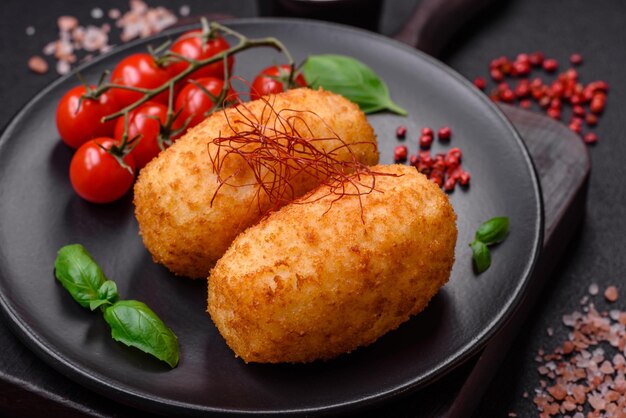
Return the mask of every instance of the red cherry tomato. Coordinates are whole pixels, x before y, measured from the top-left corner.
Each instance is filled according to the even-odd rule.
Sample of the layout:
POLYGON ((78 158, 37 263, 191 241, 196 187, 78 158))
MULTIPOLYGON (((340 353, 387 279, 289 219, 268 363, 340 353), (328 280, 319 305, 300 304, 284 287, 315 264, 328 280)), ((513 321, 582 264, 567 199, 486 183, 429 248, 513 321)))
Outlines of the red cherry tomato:
MULTIPOLYGON (((208 39, 203 46, 203 34, 202 30, 194 30, 185 33, 178 38, 171 47, 170 50, 187 58, 197 60, 204 60, 229 49, 230 45, 224 38, 218 35, 208 39)), ((196 79, 206 77, 212 77, 224 79, 224 66, 223 59, 199 69, 190 74, 189 78, 196 79)), ((170 68, 173 74, 179 74, 189 66, 189 63, 183 61, 170 64, 170 68)), ((229 74, 232 74, 234 62, 234 58, 231 54, 227 59, 229 74)))
POLYGON ((302 87, 306 87, 307 85, 305 78, 300 72, 296 72, 296 74, 292 81, 291 85, 287 85, 289 81, 289 76, 291 73, 291 67, 288 65, 282 65, 278 66, 271 66, 260 72, 254 80, 251 87, 250 96, 252 100, 257 99, 264 95, 279 93, 291 88, 302 87))
MULTIPOLYGON (((214 100, 208 95, 196 84, 192 83, 188 83, 180 92, 176 98, 175 107, 176 111, 182 110, 178 118, 183 122, 191 117, 188 128, 195 126, 205 119, 207 112, 214 108, 215 104, 214 100)), ((206 77, 195 80, 195 82, 203 86, 210 94, 217 98, 221 95, 225 84, 223 80, 212 77, 206 77)), ((234 97, 233 91, 229 89, 226 94, 225 99, 228 101, 234 97)), ((217 105, 221 106, 222 102, 217 105)))
POLYGON ((79 108, 78 105, 81 97, 87 93, 87 89, 82 85, 73 88, 66 93, 59 102, 56 113, 56 122, 58 131, 64 143, 73 148, 77 148, 89 140, 97 137, 112 136, 116 121, 112 120, 104 123, 100 122, 103 117, 114 113, 121 108, 116 102, 111 93, 107 92, 103 94, 97 99, 84 98, 79 108))
MULTIPOLYGON (((94 203, 107 203, 115 201, 124 195, 132 186, 135 176, 119 164, 117 159, 98 145, 108 149, 117 142, 111 138, 96 138, 85 143, 75 153, 70 164, 70 181, 76 193, 84 199, 94 203)), ((134 172, 135 168, 134 158, 130 155, 124 156, 124 161, 134 172)))
MULTIPOLYGON (((130 140, 138 135, 142 135, 140 140, 130 153, 134 158, 137 168, 141 169, 150 161, 160 153, 161 149, 158 143, 158 136, 160 132, 160 124, 165 124, 167 119, 167 106, 160 103, 148 101, 137 108, 130 112, 128 124, 128 139, 130 140)), ((121 140, 124 132, 124 118, 120 117, 117 121, 114 137, 118 140, 121 140)), ((179 129, 185 121, 179 116, 174 122, 171 128, 172 131, 179 129)))
MULTIPOLYGON (((147 53, 138 53, 129 56, 122 60, 114 69, 111 75, 111 82, 117 84, 133 87, 152 89, 160 86, 167 82, 173 75, 170 70, 170 67, 159 67, 155 62, 151 55, 147 53)), ((110 90, 121 108, 127 106, 143 97, 142 93, 116 88, 110 90)), ((166 90, 151 100, 167 104, 170 91, 166 90)))

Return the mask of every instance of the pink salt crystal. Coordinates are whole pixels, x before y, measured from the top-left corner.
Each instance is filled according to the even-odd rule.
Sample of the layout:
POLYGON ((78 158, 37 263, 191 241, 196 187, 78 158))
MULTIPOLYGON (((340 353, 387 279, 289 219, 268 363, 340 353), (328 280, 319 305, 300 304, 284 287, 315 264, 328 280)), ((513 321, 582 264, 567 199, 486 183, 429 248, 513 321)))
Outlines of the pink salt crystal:
POLYGON ((98 28, 94 26, 87 26, 83 42, 83 48, 87 51, 96 51, 100 49, 108 43, 108 37, 105 32, 98 28))
POLYGON ((121 17, 121 13, 119 9, 115 8, 108 10, 108 17, 111 19, 115 20, 121 17))
POLYGON ((606 406, 606 401, 599 395, 590 395, 592 396, 588 396, 587 400, 591 407, 597 410, 604 410, 606 406))
POLYGON ((610 302, 615 302, 618 298, 619 297, 617 288, 614 286, 610 286, 605 290, 604 295, 605 299, 610 302))
POLYGON ((594 296, 598 294, 599 292, 599 288, 598 284, 594 283, 593 283, 589 286, 588 290, 589 294, 594 296))
POLYGON ((78 26, 78 21, 75 17, 71 16, 62 16, 57 19, 57 24, 60 30, 63 31, 67 32, 72 30, 73 29, 77 26, 78 26))
POLYGON ((553 398, 559 401, 564 399, 567 395, 567 391, 565 389, 562 385, 557 383, 556 385, 547 388, 547 390, 553 398))
POLYGON ((609 361, 604 361, 601 366, 599 370, 603 373, 606 374, 612 374, 614 371, 614 369, 609 361))
POLYGON ((39 56, 34 56, 29 59, 28 64, 29 69, 34 72, 38 74, 43 74, 47 72, 48 70, 48 65, 46 61, 41 57, 39 56))
POLYGON ((67 61, 62 60, 57 62, 56 69, 58 74, 63 75, 69 73, 70 69, 70 65, 68 61, 67 61))

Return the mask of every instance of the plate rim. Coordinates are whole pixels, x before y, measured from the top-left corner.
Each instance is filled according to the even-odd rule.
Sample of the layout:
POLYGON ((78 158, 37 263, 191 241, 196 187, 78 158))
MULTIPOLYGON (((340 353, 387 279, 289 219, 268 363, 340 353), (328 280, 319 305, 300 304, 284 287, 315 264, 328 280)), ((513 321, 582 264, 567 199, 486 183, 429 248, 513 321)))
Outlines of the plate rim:
MULTIPOLYGON (((525 292, 542 250, 545 218, 543 197, 537 171, 527 147, 515 127, 497 106, 473 86, 471 82, 456 71, 437 59, 408 45, 381 34, 337 23, 299 18, 254 17, 226 19, 219 22, 225 25, 292 24, 325 27, 375 39, 411 54, 416 54, 463 85, 472 94, 485 104, 510 131, 528 168, 536 203, 534 208, 537 216, 535 220, 532 252, 524 269, 523 278, 514 289, 514 297, 510 298, 495 318, 486 325, 482 331, 438 366, 425 375, 404 382, 390 389, 345 401, 320 406, 277 410, 273 409, 254 410, 201 406, 139 392, 129 387, 110 383, 90 371, 79 368, 54 347, 47 344, 21 318, 14 310, 4 294, 0 292, 0 306, 5 322, 22 343, 53 369, 76 383, 84 384, 87 388, 114 400, 136 408, 154 412, 174 412, 186 414, 204 414, 209 413, 247 415, 284 415, 339 412, 360 409, 395 398, 429 385, 442 378, 482 349, 497 332, 502 329, 524 299, 525 292)), ((74 77, 79 72, 112 56, 155 40, 177 35, 188 30, 198 28, 200 23, 196 23, 169 29, 146 38, 137 39, 119 46, 75 68, 69 73, 54 80, 27 101, 6 123, 0 135, 0 154, 9 141, 10 135, 25 114, 42 98, 59 85, 74 77)))

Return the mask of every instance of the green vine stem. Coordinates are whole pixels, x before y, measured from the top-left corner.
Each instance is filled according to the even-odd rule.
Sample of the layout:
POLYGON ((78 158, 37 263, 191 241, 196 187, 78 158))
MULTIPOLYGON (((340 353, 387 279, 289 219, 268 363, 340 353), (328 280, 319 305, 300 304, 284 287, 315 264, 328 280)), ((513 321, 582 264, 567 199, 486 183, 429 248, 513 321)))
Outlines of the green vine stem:
POLYGON ((283 53, 287 59, 289 65, 295 68, 295 64, 291 55, 283 43, 276 38, 272 37, 258 38, 259 39, 250 38, 216 22, 210 24, 211 31, 218 31, 228 35, 234 36, 238 39, 238 43, 227 50, 203 60, 198 60, 190 59, 169 51, 165 52, 164 56, 174 60, 180 60, 188 62, 189 66, 183 71, 162 85, 153 89, 149 89, 120 85, 112 83, 104 83, 95 89, 94 94, 96 97, 113 88, 117 88, 142 93, 144 97, 120 110, 103 118, 102 123, 114 119, 115 119, 128 113, 177 83, 198 69, 227 57, 252 48, 263 47, 271 47, 283 53))
MULTIPOLYGON (((162 149, 171 144, 171 137, 180 134, 187 126, 190 121, 185 121, 182 128, 171 130, 174 121, 180 112, 173 112, 173 96, 174 86, 196 70, 223 59, 225 66, 225 83, 222 93, 218 98, 224 98, 229 87, 227 58, 231 56, 249 49, 261 47, 268 47, 273 48, 283 54, 292 70, 290 80, 295 74, 295 63, 291 54, 282 42, 275 37, 249 38, 238 32, 216 22, 209 23, 202 18, 202 33, 203 39, 208 36, 212 37, 219 33, 237 38, 237 43, 228 49, 208 58, 201 60, 190 59, 167 49, 169 43, 156 49, 149 48, 152 55, 163 53, 155 62, 159 65, 166 65, 170 63, 184 61, 189 64, 186 69, 160 86, 152 89, 142 88, 104 82, 104 78, 108 75, 108 71, 104 73, 95 88, 89 89, 85 98, 95 99, 111 89, 123 89, 143 94, 142 98, 116 112, 102 118, 102 123, 121 117, 125 118, 125 125, 122 143, 108 150, 120 163, 124 168, 123 157, 130 152, 142 137, 129 138, 128 131, 128 121, 130 112, 166 90, 170 91, 167 118, 166 122, 160 126, 160 132, 158 136, 158 145, 162 149)), ((221 106, 216 103, 212 112, 221 106)))

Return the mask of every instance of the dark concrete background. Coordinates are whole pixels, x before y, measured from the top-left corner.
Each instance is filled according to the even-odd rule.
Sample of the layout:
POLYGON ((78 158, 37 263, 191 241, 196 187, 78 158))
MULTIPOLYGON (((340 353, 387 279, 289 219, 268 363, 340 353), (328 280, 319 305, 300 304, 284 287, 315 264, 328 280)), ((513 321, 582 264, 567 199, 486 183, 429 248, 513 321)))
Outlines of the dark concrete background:
MULTIPOLYGON (((487 65, 492 58, 502 55, 513 57, 518 53, 539 50, 565 64, 572 52, 582 53, 585 61, 579 70, 583 82, 600 79, 608 81, 611 87, 606 111, 596 130, 601 142, 591 148, 592 170, 586 217, 583 227, 570 244, 560 265, 549 282, 539 303, 489 389, 475 416, 506 416, 510 411, 522 416, 539 415, 530 399, 539 382, 534 359, 538 348, 551 349, 567 334, 561 323, 562 315, 581 308, 579 301, 593 281, 602 288, 616 284, 624 295, 612 308, 626 310, 626 167, 626 141, 622 124, 626 118, 626 82, 624 78, 626 62, 626 2, 606 0, 512 0, 504 1, 484 12, 457 35, 442 55, 443 61, 470 79, 488 74, 487 65), (550 338, 546 332, 547 327, 554 327, 555 335, 550 338), (522 397, 524 391, 531 393, 529 400, 522 397)), ((92 1, 34 0, 30 1, 4 0, 0 5, 0 126, 5 126, 13 115, 36 93, 58 76, 52 71, 42 76, 31 73, 25 65, 29 57, 41 53, 44 44, 56 37, 56 17, 65 14, 75 15, 83 22, 92 22, 89 13, 93 7, 126 9, 128 3, 122 0, 92 1), (36 36, 26 36, 25 29, 29 24, 37 28, 36 36)), ((14 350, 13 357, 18 356, 35 371, 35 383, 60 387, 57 395, 71 399, 74 395, 72 384, 42 363, 16 341, 4 324, 0 324, 0 340, 14 350)), ((240 17, 249 17, 258 15, 257 1, 199 0, 150 0, 149 5, 161 5, 176 10, 183 4, 190 5, 192 14, 220 12, 240 17)), ((401 28, 417 1, 413 0, 386 0, 380 28, 382 34, 391 35, 401 28)), ((0 383, 0 412, 19 416, 27 410, 17 400, 16 388, 29 382, 0 383)), ((106 401, 90 394, 80 394, 73 400, 91 402, 93 415, 116 411, 106 401)), ((0 356, 0 366, 10 371, 12 364, 2 364, 4 356, 0 356)), ((599 307, 606 307, 600 296, 596 297, 599 307)), ((515 193, 515 185, 511 185, 511 193, 515 193)))

